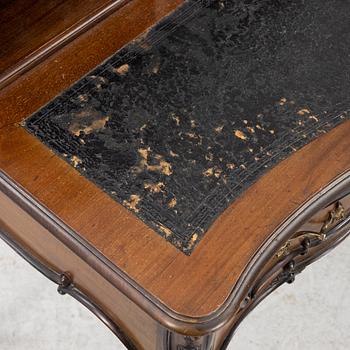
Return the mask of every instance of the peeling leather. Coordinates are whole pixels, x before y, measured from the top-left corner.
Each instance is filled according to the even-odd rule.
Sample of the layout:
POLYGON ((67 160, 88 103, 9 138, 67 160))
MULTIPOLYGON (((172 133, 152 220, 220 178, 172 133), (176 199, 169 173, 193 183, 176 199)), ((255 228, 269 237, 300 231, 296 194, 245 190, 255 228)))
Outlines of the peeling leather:
POLYGON ((190 254, 216 218, 245 190, 272 167, 311 141, 349 118, 350 64, 350 2, 342 0, 223 0, 210 3, 190 1, 138 39, 130 43, 28 119, 25 124, 26 129, 37 137, 115 200, 123 205, 184 253, 190 254))

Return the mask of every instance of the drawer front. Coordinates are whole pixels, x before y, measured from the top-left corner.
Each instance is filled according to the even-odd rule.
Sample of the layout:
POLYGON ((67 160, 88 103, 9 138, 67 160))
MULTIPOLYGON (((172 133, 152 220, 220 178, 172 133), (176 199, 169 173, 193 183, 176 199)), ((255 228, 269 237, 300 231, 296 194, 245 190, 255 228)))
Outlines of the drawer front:
POLYGON ((350 229, 350 194, 348 194, 320 211, 298 229, 296 233, 284 243, 266 265, 260 274, 255 285, 250 293, 249 298, 254 299, 267 294, 285 282, 291 283, 295 280, 295 275, 299 273, 309 264, 333 248, 348 236, 350 229))
POLYGON ((346 190, 338 199, 321 209, 298 228, 286 241, 282 242, 272 255, 263 266, 251 285, 247 291, 245 298, 243 297, 237 312, 232 316, 231 323, 232 327, 229 331, 223 346, 223 350, 228 346, 229 341, 237 327, 247 314, 251 312, 263 299, 280 286, 285 283, 292 283, 296 275, 305 269, 306 266, 310 264, 335 247, 345 239, 350 234, 350 194, 346 190))

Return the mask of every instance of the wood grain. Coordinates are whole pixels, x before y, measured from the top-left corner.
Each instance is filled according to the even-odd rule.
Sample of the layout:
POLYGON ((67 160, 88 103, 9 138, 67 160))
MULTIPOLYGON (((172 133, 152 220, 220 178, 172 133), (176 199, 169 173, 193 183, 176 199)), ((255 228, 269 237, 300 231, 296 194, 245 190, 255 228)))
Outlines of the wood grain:
POLYGON ((125 1, 101 0, 90 0, 86 1, 68 0, 60 0, 48 1, 44 0, 32 1, 14 0, 16 1, 0 1, 0 32, 2 33, 0 37, 0 87, 6 84, 17 75, 22 73, 29 68, 59 47, 73 38, 88 27, 94 24, 116 8, 126 2, 125 1))
POLYGON ((123 46, 142 33, 181 4, 184 0, 149 0, 145 1, 135 0, 126 5, 86 32, 60 50, 53 54, 42 63, 37 65, 33 69, 10 85, 0 90, 0 128, 5 125, 19 122, 35 111, 73 83, 123 46))
POLYGON ((76 285, 102 308, 132 339, 139 349, 154 349, 157 342, 157 323, 132 302, 92 268, 89 264, 78 257, 63 244, 52 235, 13 202, 0 193, 0 229, 6 232, 24 248, 40 259, 47 266, 60 273, 69 271, 73 278, 76 285))
MULTIPOLYGON (((24 204, 31 198, 20 200, 11 200, 6 194, 12 185, 9 181, 7 186, 0 180, 0 230, 7 233, 11 232, 11 237, 25 249, 40 258, 41 262, 59 272, 66 271, 73 277, 74 283, 99 305, 133 341, 138 349, 168 349, 177 348, 176 344, 184 344, 186 341, 183 334, 191 335, 196 324, 190 326, 185 323, 175 332, 173 328, 167 329, 162 326, 164 320, 159 312, 160 319, 153 319, 146 315, 152 310, 146 307, 143 311, 119 293, 124 289, 110 281, 111 273, 105 270, 99 275, 99 263, 96 264, 97 257, 89 252, 80 259, 74 252, 74 246, 68 241, 56 239, 57 230, 51 227, 49 230, 40 224, 41 220, 37 220, 35 213, 36 207, 29 206, 29 213, 24 204), (18 207, 15 202, 20 203, 23 208, 18 207)), ((207 331, 194 338, 196 342, 207 348, 211 343, 214 349, 225 349, 234 331, 246 315, 267 295, 263 287, 262 291, 245 308, 238 307, 234 313, 226 319, 222 326, 213 332, 207 331)), ((340 225, 339 231, 329 239, 314 248, 307 254, 297 257, 298 265, 307 265, 338 244, 349 234, 348 226, 340 225)), ((349 193, 350 182, 348 174, 343 180, 339 179, 337 186, 329 187, 322 195, 327 197, 325 204, 340 199, 348 214, 350 206, 350 195, 344 198, 342 193, 349 193)), ((333 203, 327 208, 319 211, 307 224, 302 226, 299 230, 310 229, 319 231, 322 223, 334 207, 333 203)), ((263 275, 272 269, 268 261, 264 266, 260 264, 256 267, 263 275)), ((249 290, 254 289, 260 278, 259 276, 247 286, 249 290)), ((132 298, 133 292, 124 292, 126 297, 132 298)), ((269 287, 267 279, 266 286, 268 292, 273 291, 269 287)), ((275 255, 273 256, 271 263, 276 265, 275 255)), ((275 277, 283 267, 282 264, 280 269, 275 271, 275 277)), ((84 246, 78 246, 78 252, 84 248, 84 246)), ((66 240, 69 235, 65 235, 66 240)), ((274 254, 276 250, 270 252, 274 254)))
POLYGON ((168 244, 129 212, 105 195, 22 129, 18 127, 6 127, 1 134, 1 167, 11 176, 60 217, 125 272, 166 305, 177 312, 194 317, 203 316, 216 310, 225 301, 246 265, 267 237, 300 205, 341 173, 349 168, 350 156, 346 151, 350 145, 350 141, 346 136, 350 130, 350 123, 345 123, 327 135, 312 143, 280 165, 260 180, 227 210, 214 224, 192 255, 188 258, 168 244), (331 168, 324 152, 333 159, 331 168))
POLYGON ((253 257, 259 253, 262 246, 288 217, 328 184, 350 169, 349 135, 350 123, 345 123, 305 147, 277 166, 258 181, 225 211, 213 225, 190 257, 184 255, 160 237, 131 213, 111 199, 67 164, 56 156, 36 139, 16 124, 33 112, 127 42, 178 5, 181 1, 136 1, 125 6, 115 14, 100 23, 3 90, 0 95, 0 167, 10 176, 78 233, 134 281, 144 289, 146 294, 158 302, 164 315, 168 313, 181 319, 191 318, 198 328, 214 319, 219 327, 219 316, 233 305, 232 293, 253 257))

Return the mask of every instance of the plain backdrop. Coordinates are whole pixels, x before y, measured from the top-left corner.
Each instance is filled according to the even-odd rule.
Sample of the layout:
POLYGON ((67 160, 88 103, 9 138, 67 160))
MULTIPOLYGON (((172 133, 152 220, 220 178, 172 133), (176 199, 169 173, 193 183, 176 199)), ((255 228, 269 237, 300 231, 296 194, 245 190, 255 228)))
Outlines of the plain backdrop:
MULTIPOLYGON (((245 320, 239 328, 228 350, 350 350, 350 238, 325 257, 307 268, 302 274, 298 275, 294 284, 283 286, 262 302, 245 320)), ((80 304, 68 296, 59 296, 56 291, 56 286, 44 277, 18 256, 0 239, 0 350, 120 350, 124 348, 114 335, 80 304)))

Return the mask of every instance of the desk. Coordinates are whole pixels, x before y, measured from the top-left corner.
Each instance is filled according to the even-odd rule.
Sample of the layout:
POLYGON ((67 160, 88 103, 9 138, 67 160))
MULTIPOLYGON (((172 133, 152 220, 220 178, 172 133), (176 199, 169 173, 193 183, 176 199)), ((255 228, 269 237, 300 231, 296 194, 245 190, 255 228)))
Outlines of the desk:
POLYGON ((347 55, 349 36, 347 17, 350 7, 336 2, 319 5, 315 0, 301 6, 298 1, 271 5, 268 1, 254 4, 227 1, 208 3, 189 1, 164 18, 180 3, 144 2, 132 1, 120 8, 4 88, 0 96, 1 145, 0 224, 3 239, 45 275, 59 285, 59 292, 71 294, 97 315, 131 349, 221 349, 226 347, 236 327, 261 300, 284 282, 290 282, 309 264, 342 241, 349 233, 349 166, 348 75, 347 55))

